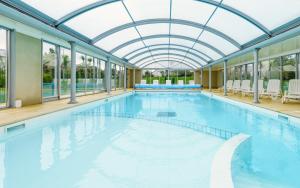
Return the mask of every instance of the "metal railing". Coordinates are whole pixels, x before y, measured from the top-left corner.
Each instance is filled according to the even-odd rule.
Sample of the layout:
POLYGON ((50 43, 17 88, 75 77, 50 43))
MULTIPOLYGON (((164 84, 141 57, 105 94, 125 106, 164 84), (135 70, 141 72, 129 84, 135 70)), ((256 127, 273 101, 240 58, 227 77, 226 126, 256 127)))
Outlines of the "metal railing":
POLYGON ((116 113, 97 111, 85 111, 87 112, 82 112, 73 114, 73 115, 80 116, 80 115, 85 116, 89 115, 98 116, 106 116, 122 118, 138 119, 156 122, 163 123, 176 126, 179 127, 188 128, 193 130, 199 132, 218 137, 226 140, 238 134, 236 133, 222 129, 208 126, 197 123, 180 120, 172 118, 164 117, 147 116, 143 115, 136 114, 122 113, 116 113))

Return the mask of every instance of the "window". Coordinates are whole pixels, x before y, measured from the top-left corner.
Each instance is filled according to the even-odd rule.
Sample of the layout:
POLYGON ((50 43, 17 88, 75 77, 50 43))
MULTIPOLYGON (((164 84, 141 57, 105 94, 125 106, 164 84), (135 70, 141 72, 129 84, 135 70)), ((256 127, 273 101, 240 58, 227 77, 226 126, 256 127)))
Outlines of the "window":
POLYGON ((96 86, 95 90, 98 91, 104 90, 104 76, 105 66, 105 62, 99 59, 95 59, 95 66, 96 70, 95 81, 95 88, 96 86))
POLYGON ((260 64, 260 69, 259 73, 260 75, 260 79, 264 80, 263 81, 263 84, 264 88, 267 88, 268 81, 269 79, 269 67, 270 65, 268 60, 266 61, 262 61, 260 64))
POLYGON ((93 92, 94 90, 94 86, 95 88, 94 83, 95 83, 94 80, 95 69, 94 66, 94 58, 90 56, 87 56, 86 59, 86 92, 93 92))
POLYGON ((178 79, 177 74, 177 70, 171 70, 170 72, 169 79, 171 80, 172 84, 177 84, 178 79))
POLYGON ((124 66, 120 66, 120 88, 124 88, 124 66))
POLYGON ((52 44, 46 43, 48 42, 43 42, 43 56, 42 60, 43 66, 43 97, 46 98, 53 97, 57 97, 57 63, 56 46, 52 44))
POLYGON ((296 56, 294 53, 293 55, 283 56, 282 59, 282 90, 284 91, 288 89, 289 80, 291 79, 295 79, 296 77, 296 56))
POLYGON ((80 94, 84 94, 85 93, 86 83, 86 57, 85 55, 80 53, 76 53, 76 93, 80 94))
POLYGON ((0 108, 6 107, 8 103, 8 99, 7 92, 8 89, 7 84, 7 62, 8 56, 7 45, 8 41, 7 32, 6 30, 0 29, 0 108))
POLYGON ((114 89, 115 91, 116 87, 116 65, 115 64, 111 64, 111 89, 113 90, 114 89))
POLYGON ((67 49, 63 48, 61 48, 61 62, 60 69, 61 67, 60 74, 60 94, 63 98, 64 95, 66 97, 70 95, 71 75, 71 51, 67 49))
POLYGON ((120 66, 118 65, 116 65, 115 78, 116 85, 116 89, 120 88, 120 66))
POLYGON ((190 80, 194 80, 194 71, 190 70, 186 70, 186 78, 185 83, 188 84, 189 84, 189 82, 190 80))
POLYGON ((281 62, 280 58, 276 58, 274 59, 270 59, 269 64, 270 62, 270 69, 269 78, 272 79, 279 79, 280 81, 281 67, 281 62))
POLYGON ((178 70, 178 80, 183 80, 184 82, 185 78, 185 70, 178 70))
POLYGON ((151 75, 150 77, 151 71, 149 70, 142 70, 142 80, 146 80, 147 85, 148 84, 149 84, 153 83, 151 81, 151 75))
POLYGON ((253 79, 253 73, 254 69, 253 71, 254 66, 253 68, 253 63, 249 63, 251 64, 247 64, 246 67, 246 79, 251 81, 252 83, 253 79))

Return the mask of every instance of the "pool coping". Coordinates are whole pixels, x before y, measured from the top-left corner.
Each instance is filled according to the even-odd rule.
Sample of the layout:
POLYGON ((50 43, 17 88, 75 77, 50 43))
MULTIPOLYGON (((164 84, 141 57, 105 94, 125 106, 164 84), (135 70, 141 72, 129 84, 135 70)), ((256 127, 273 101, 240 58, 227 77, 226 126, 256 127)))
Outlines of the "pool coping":
POLYGON ((210 98, 216 99, 217 100, 224 101, 230 104, 240 107, 245 108, 253 112, 259 113, 265 115, 272 118, 276 120, 282 121, 283 120, 292 124, 300 128, 300 118, 284 113, 266 108, 254 105, 255 104, 250 104, 238 101, 217 95, 209 92, 203 91, 201 91, 202 94, 210 98))
POLYGON ((232 176, 232 162, 236 154, 240 147, 243 147, 247 142, 248 144, 251 140, 251 136, 250 136, 246 134, 241 133, 237 135, 226 141, 216 153, 213 159, 212 165, 211 167, 210 184, 210 188, 234 188, 234 184, 232 176))

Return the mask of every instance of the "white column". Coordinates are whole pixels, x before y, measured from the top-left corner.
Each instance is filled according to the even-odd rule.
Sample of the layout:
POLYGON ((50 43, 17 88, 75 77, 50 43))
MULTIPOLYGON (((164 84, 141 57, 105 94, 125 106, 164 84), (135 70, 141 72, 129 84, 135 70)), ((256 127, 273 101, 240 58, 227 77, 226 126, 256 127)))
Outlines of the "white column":
POLYGON ((253 80, 254 88, 254 97, 253 102, 255 103, 259 103, 259 99, 258 86, 258 72, 259 56, 259 49, 255 49, 253 53, 254 57, 254 82, 253 80))
POLYGON ((212 68, 213 67, 209 66, 209 91, 212 91, 212 85, 211 80, 212 72, 211 74, 212 68))
POLYGON ((224 96, 227 96, 227 60, 225 60, 224 63, 224 80, 223 78, 224 82, 224 96))
POLYGON ((70 100, 69 104, 72 104, 77 103, 76 98, 76 46, 75 42, 70 42, 71 48, 71 83, 70 100))
POLYGON ((125 64, 124 66, 124 91, 128 90, 127 89, 127 68, 125 64))
POLYGON ((9 81, 8 79, 9 87, 9 99, 8 97, 9 102, 8 106, 11 107, 15 107, 16 93, 16 32, 15 30, 11 30, 9 35, 10 37, 10 55, 8 56, 9 60, 9 65, 8 63, 9 69, 9 81))

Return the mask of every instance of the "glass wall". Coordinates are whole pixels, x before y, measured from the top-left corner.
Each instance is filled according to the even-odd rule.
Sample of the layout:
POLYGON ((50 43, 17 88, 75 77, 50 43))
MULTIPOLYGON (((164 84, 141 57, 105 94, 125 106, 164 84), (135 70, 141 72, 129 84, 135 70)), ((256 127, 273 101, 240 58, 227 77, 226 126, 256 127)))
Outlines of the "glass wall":
POLYGON ((116 85, 116 89, 119 89, 120 87, 120 66, 118 65, 116 65, 115 78, 116 85))
POLYGON ((85 94, 86 84, 86 65, 86 57, 85 55, 80 53, 76 53, 76 93, 79 95, 85 94))
POLYGON ((94 58, 90 56, 86 56, 86 92, 91 93, 95 90, 94 89, 95 85, 94 86, 95 81, 93 80, 95 80, 94 75, 95 75, 94 58))
POLYGON ((290 78, 291 79, 295 79, 296 77, 297 63, 296 58, 296 54, 292 54, 294 55, 283 56, 282 59, 282 89, 283 91, 288 90, 288 86, 290 78))
POLYGON ((116 65, 112 63, 111 66, 111 88, 112 90, 116 90, 116 65))
POLYGON ((120 66, 120 88, 124 88, 124 66, 120 66))
POLYGON ((185 84, 189 84, 190 79, 191 80, 194 80, 194 71, 192 70, 186 70, 186 75, 185 84))
POLYGON ((71 79, 71 52, 70 50, 65 48, 61 48, 61 53, 60 51, 61 56, 60 75, 60 94, 63 99, 63 97, 67 97, 70 95, 71 79))
POLYGON ((43 69, 43 97, 46 98, 53 97, 57 97, 57 57, 56 46, 52 44, 45 42, 43 42, 43 55, 42 59, 43 69))
POLYGON ((99 91, 101 91, 105 89, 104 85, 105 81, 104 79, 105 71, 105 62, 99 59, 95 58, 95 66, 96 70, 95 81, 96 92, 99 91))
POLYGON ((169 79, 170 79, 172 84, 177 84, 178 82, 178 76, 177 78, 178 74, 178 70, 170 70, 170 72, 169 79))
POLYGON ((0 28, 0 108, 7 107, 8 99, 7 93, 8 89, 7 84, 7 66, 8 52, 7 48, 8 40, 7 34, 8 34, 6 30, 0 28))

